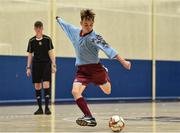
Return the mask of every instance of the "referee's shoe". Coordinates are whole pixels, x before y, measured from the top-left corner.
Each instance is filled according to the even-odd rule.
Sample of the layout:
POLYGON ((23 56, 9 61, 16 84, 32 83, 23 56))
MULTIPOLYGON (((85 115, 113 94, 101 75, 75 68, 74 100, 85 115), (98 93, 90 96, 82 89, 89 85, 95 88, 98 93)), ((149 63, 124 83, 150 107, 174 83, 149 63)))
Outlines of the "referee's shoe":
POLYGON ((43 114, 43 110, 44 109, 40 108, 35 112, 34 111, 34 115, 42 115, 43 114))
POLYGON ((45 114, 47 115, 51 115, 51 112, 49 108, 47 106, 45 109, 45 114))
POLYGON ((76 121, 77 124, 81 126, 89 126, 94 127, 98 124, 97 123, 95 119, 95 118, 91 117, 93 116, 83 116, 82 118, 78 118, 76 121))

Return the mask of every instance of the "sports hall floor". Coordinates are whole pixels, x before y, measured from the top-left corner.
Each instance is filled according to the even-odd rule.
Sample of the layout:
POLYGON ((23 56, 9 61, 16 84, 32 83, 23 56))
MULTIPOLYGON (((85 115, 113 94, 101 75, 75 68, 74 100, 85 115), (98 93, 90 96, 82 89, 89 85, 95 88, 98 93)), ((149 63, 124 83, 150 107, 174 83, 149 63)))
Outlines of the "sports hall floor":
POLYGON ((32 105, 24 106, 0 106, 0 132, 112 132, 108 127, 108 121, 111 116, 117 114, 121 116, 125 119, 126 125, 125 129, 121 132, 127 133, 125 132, 155 132, 153 133, 160 132, 180 132, 180 102, 161 102, 153 103, 149 102, 139 103, 125 102, 103 103, 89 104, 89 106, 93 112, 93 113, 97 120, 98 124, 96 127, 81 127, 76 125, 75 121, 77 117, 82 116, 82 114, 78 108, 75 104, 59 104, 52 107, 53 115, 49 116, 44 115, 38 116, 34 116, 33 113, 36 109, 36 106, 32 105))

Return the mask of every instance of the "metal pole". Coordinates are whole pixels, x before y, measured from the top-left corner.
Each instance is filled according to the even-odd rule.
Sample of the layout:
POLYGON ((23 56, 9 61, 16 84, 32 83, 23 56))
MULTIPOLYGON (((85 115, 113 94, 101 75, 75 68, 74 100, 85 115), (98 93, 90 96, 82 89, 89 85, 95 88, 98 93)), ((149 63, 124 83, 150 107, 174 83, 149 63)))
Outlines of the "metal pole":
MULTIPOLYGON (((55 47, 56 39, 56 26, 55 22, 56 12, 56 0, 50 0, 50 22, 49 20, 50 26, 50 34, 54 45, 55 47)), ((51 95, 51 103, 54 104, 55 102, 55 86, 56 88, 55 83, 55 76, 56 78, 55 74, 52 74, 52 81, 51 88, 52 86, 51 95)), ((55 53, 55 50, 54 51, 55 53)))
POLYGON ((156 12, 155 8, 156 10, 155 0, 152 0, 152 99, 153 101, 156 100, 156 12))

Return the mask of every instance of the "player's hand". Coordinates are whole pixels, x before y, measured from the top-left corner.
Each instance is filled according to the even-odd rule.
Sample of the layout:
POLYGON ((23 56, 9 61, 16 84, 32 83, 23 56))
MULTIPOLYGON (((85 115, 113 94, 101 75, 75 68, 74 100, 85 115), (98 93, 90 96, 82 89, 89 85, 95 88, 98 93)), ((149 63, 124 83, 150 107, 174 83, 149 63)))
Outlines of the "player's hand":
POLYGON ((124 67, 128 70, 132 69, 131 68, 131 62, 129 61, 125 61, 123 64, 124 67))
POLYGON ((61 17, 57 16, 56 15, 56 20, 61 17))
POLYGON ((28 78, 31 76, 31 69, 27 69, 26 73, 28 78))
POLYGON ((52 73, 56 73, 57 69, 56 68, 56 64, 52 64, 52 73))

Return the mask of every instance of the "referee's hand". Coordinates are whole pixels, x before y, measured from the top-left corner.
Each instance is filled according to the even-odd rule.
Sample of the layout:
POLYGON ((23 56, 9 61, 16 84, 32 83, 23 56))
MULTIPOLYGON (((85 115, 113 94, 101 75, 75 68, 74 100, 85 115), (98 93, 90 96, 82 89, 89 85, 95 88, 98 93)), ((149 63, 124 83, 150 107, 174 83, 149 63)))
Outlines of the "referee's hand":
POLYGON ((56 73, 57 69, 56 68, 56 64, 52 64, 52 73, 56 73))
POLYGON ((27 69, 26 73, 28 78, 31 76, 31 69, 27 69))

